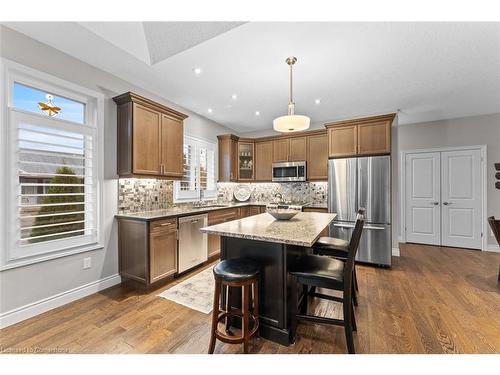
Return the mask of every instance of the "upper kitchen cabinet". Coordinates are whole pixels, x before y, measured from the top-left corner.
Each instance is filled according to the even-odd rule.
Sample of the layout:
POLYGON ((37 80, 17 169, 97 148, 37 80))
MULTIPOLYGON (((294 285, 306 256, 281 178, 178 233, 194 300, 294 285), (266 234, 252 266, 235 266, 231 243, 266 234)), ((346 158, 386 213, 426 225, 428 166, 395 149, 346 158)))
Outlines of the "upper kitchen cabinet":
POLYGON ((273 141, 264 141, 260 142, 255 142, 255 152, 256 156, 255 161, 256 162, 255 169, 255 181, 271 181, 272 177, 273 150, 273 141))
POLYGON ((355 156, 382 155, 391 153, 391 126, 396 114, 392 113, 390 114, 349 120, 324 124, 328 130, 328 154, 330 158, 334 158, 355 156))
POLYGON ((149 176, 177 179, 182 178, 183 172, 183 122, 188 116, 155 102, 131 92, 128 92, 112 99, 117 103, 118 156, 117 165, 117 171, 120 177, 149 176))
POLYGON ((273 162, 287 162, 289 158, 290 144, 290 140, 289 138, 285 138, 283 139, 279 139, 273 140, 273 162))
POLYGON ((328 137, 326 133, 312 135, 307 137, 307 180, 311 181, 318 180, 328 180, 328 137))
POLYGON ((238 181, 254 181, 254 168, 255 164, 254 143, 253 141, 238 141, 238 181))
POLYGON ((305 136, 301 137, 298 137, 290 138, 289 145, 289 161, 305 161, 307 158, 307 141, 305 136))
POLYGON ((230 134, 226 134, 217 136, 218 140, 219 166, 219 171, 218 182, 232 182, 238 180, 238 165, 239 161, 238 154, 238 137, 234 135, 230 134))

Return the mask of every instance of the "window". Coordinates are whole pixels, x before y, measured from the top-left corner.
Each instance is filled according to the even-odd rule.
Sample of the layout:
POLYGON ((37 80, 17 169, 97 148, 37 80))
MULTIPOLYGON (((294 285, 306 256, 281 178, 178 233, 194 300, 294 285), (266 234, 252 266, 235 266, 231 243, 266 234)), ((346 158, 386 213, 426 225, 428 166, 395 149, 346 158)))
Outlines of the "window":
POLYGON ((184 176, 182 180, 174 182, 174 202, 187 202, 202 199, 216 199, 215 157, 216 144, 187 136, 184 139, 184 176))
POLYGON ((102 112, 102 97, 82 88, 83 92, 75 91, 75 85, 64 83, 56 78, 44 80, 16 71, 9 74, 9 127, 10 151, 8 157, 10 168, 10 221, 8 261, 15 261, 27 258, 87 248, 100 242, 100 187, 102 183, 101 165, 97 134, 103 134, 98 128, 98 102, 102 112))

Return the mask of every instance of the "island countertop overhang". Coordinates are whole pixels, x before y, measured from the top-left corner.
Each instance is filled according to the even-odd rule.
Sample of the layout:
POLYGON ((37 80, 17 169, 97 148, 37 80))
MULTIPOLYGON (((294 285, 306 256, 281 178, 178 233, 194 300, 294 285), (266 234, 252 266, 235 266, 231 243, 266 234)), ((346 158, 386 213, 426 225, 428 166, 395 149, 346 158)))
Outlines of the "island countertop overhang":
POLYGON ((324 228, 325 228, 335 219, 336 214, 330 213, 300 212, 295 217, 290 220, 277 220, 269 214, 265 213, 248 217, 241 219, 206 227, 199 229, 204 233, 222 236, 285 244, 299 246, 310 247, 316 242, 324 228))

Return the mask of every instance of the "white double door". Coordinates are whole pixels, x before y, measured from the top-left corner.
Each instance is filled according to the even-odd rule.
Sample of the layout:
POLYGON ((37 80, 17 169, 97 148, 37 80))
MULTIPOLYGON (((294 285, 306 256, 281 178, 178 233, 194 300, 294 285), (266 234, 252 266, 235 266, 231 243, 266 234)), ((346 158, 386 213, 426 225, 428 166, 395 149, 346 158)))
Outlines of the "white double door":
POLYGON ((406 154, 406 199, 405 203, 406 219, 406 241, 411 242, 456 247, 481 249, 482 211, 481 149, 467 149, 464 150, 406 154))

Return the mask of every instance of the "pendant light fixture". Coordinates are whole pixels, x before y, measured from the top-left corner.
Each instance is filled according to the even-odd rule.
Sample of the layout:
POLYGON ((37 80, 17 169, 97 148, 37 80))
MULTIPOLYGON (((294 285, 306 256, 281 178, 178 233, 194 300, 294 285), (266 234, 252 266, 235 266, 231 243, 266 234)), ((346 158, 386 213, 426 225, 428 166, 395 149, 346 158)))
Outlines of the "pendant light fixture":
POLYGON ((273 127, 275 131, 282 132, 292 132, 305 130, 309 128, 310 124, 310 118, 306 116, 300 115, 295 115, 295 103, 293 102, 292 87, 292 73, 293 65, 297 62, 297 58, 292 56, 287 58, 286 62, 289 66, 289 94, 288 115, 276 118, 273 122, 273 127))

